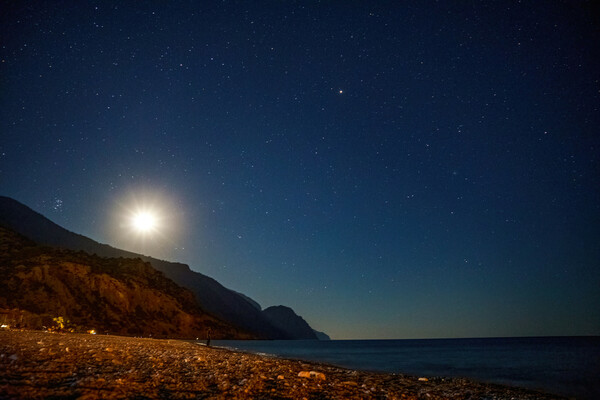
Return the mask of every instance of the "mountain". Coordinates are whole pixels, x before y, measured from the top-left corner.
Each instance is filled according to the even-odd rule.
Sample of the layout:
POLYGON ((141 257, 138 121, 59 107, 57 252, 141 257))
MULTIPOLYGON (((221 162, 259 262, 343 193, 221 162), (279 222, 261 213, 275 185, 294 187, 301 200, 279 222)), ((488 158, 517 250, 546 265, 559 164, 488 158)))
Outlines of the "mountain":
MULTIPOLYGON (((90 238, 68 231, 21 203, 9 197, 0 196, 0 226, 5 226, 38 243, 53 246, 94 254, 104 257, 122 258, 138 258, 149 263, 155 268, 177 284, 190 290, 204 310, 231 324, 251 333, 260 338, 269 339, 316 339, 315 333, 304 330, 294 332, 287 328, 282 330, 280 325, 275 325, 261 310, 260 305, 248 297, 224 287, 214 279, 202 274, 191 270, 189 266, 185 264, 160 260, 116 248, 96 242, 90 238)), ((299 322, 293 326, 303 326, 299 322)))
POLYGON ((247 296, 239 292, 235 292, 235 293, 243 298, 247 301, 255 308, 260 311, 262 311, 262 308, 260 304, 254 300, 247 296))
POLYGON ((317 331, 313 329, 314 332, 318 339, 318 340, 325 341, 331 340, 330 336, 323 332, 317 331))
POLYGON ((311 339, 316 340, 317 336, 313 330, 304 319, 296 314, 291 308, 279 305, 281 306, 272 306, 262 311, 264 316, 276 327, 282 330, 292 339, 311 339))
POLYGON ((106 258, 66 249, 41 246, 8 228, 0 227, 0 310, 6 320, 23 327, 34 328, 49 327, 56 324, 53 318, 61 317, 67 326, 83 330, 93 329, 100 333, 187 338, 205 337, 209 328, 214 338, 248 338, 252 336, 209 314, 202 309, 191 292, 179 286, 141 259, 121 258, 106 258))

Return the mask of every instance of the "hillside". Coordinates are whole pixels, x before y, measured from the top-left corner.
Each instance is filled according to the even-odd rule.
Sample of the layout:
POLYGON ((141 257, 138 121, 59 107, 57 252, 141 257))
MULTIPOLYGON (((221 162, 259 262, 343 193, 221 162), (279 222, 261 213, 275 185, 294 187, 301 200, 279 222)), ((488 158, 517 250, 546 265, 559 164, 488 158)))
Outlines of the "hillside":
MULTIPOLYGON (((82 235, 71 232, 56 224, 45 217, 19 202, 9 197, 0 196, 0 226, 5 226, 40 244, 55 246, 105 257, 118 258, 138 258, 149 263, 155 268, 177 284, 190 290, 203 309, 207 312, 258 337, 265 339, 317 339, 314 334, 305 330, 290 335, 289 329, 282 329, 275 324, 267 317, 256 302, 243 294, 228 289, 212 278, 198 272, 192 271, 188 265, 180 263, 161 260, 112 247, 95 241, 82 235)), ((301 325, 304 320, 300 318, 295 325, 301 325)))
POLYGON ((291 308, 279 305, 281 306, 273 306, 263 310, 263 314, 272 324, 286 333, 291 339, 317 339, 317 335, 314 331, 304 319, 296 314, 291 308))
POLYGON ((212 329, 212 336, 216 338, 248 338, 252 336, 222 321, 206 312, 199 306, 191 292, 179 286, 141 259, 115 258, 104 258, 82 252, 41 246, 6 228, 0 227, 0 309, 6 322, 30 328, 48 327, 54 325, 53 318, 60 317, 69 322, 68 326, 81 330, 95 329, 98 333, 187 338, 205 337, 208 329, 212 329))

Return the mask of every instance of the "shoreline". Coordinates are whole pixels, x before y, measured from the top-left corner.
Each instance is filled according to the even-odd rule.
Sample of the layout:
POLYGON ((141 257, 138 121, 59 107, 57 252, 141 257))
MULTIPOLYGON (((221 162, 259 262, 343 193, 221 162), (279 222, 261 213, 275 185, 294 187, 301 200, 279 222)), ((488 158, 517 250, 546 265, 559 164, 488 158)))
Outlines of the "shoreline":
POLYGON ((129 398, 134 397, 159 398, 310 399, 492 399, 498 400, 519 399, 557 400, 565 397, 518 388, 480 382, 462 378, 428 378, 386 373, 352 370, 328 364, 268 356, 218 347, 206 347, 190 341, 174 339, 156 339, 101 335, 52 333, 34 331, 0 330, 0 397, 17 399, 57 397, 90 399, 97 398, 129 398))

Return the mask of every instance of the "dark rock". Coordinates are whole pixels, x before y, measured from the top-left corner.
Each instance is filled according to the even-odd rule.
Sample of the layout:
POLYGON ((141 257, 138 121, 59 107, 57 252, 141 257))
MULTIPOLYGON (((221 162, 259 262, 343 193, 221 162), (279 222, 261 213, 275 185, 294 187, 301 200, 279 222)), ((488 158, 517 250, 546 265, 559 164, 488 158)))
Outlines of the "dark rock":
POLYGON ((292 339, 307 339, 316 340, 317 338, 316 334, 304 319, 296 314, 291 308, 279 305, 281 306, 273 306, 263 310, 263 315, 276 327, 281 330, 292 339))
POLYGON ((326 341, 331 340, 330 335, 329 337, 326 333, 314 330, 313 331, 319 340, 326 341))

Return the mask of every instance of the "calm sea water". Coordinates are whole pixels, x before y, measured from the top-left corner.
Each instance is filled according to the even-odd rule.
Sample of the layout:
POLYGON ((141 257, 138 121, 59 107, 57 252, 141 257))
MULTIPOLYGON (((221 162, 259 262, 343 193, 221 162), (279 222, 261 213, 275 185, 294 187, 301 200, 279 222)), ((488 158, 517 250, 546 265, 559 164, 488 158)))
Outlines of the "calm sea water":
POLYGON ((545 337, 539 338, 433 339, 429 340, 360 340, 338 341, 213 341, 211 345, 283 357, 323 362, 354 369, 426 376, 467 377, 482 381, 518 386, 588 400, 600 399, 600 337, 545 337))

